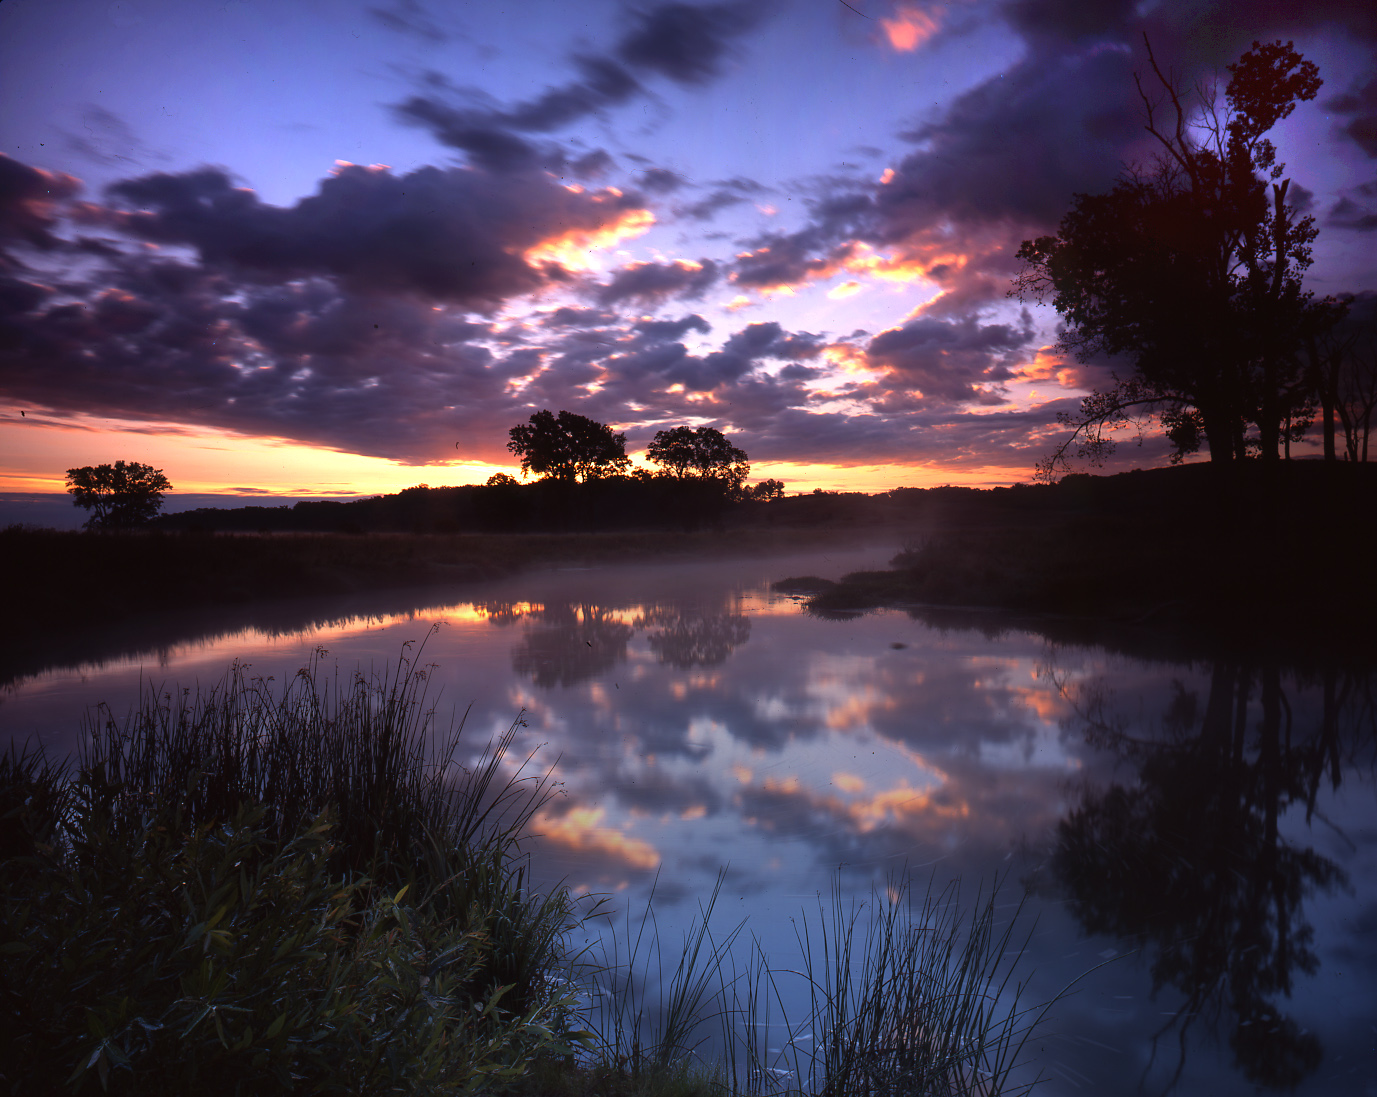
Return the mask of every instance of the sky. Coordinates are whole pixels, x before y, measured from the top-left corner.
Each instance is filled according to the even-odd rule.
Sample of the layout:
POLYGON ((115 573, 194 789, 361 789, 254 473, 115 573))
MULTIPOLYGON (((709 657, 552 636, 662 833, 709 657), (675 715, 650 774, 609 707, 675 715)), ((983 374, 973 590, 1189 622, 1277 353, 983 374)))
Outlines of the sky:
MULTIPOLYGON (((1152 154, 1134 74, 1149 74, 1144 39, 1181 89, 1207 85, 1255 41, 1287 40, 1319 67, 1325 86, 1272 133, 1302 206, 1321 229, 1307 283, 1318 294, 1377 290, 1377 10, 1360 0, 1138 0, 732 0, 716 3, 523 0, 519 3, 317 0, 3 0, 0 4, 0 492, 61 492, 65 468, 120 459, 153 463, 183 492, 325 496, 482 481, 496 471, 518 472, 507 431, 540 409, 569 410, 614 425, 639 461, 658 429, 714 425, 751 456, 754 478, 776 477, 795 490, 1022 482, 1062 435, 1055 416, 1112 379, 1113 362, 1080 363, 1056 351, 1056 313, 1009 296, 1020 241, 1054 231, 1076 193, 1098 193, 1152 154)), ((1154 435, 1121 446, 1109 469, 1165 464, 1167 447, 1154 435)))

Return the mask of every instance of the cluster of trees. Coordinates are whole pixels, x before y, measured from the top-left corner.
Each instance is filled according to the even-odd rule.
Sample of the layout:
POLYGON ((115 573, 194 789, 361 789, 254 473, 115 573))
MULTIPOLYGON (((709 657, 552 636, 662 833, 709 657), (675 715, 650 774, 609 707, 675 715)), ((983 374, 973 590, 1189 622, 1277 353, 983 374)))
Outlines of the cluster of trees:
POLYGON ((1073 432, 1039 469, 1048 479, 1065 470, 1071 446, 1096 463, 1113 448, 1111 430, 1155 416, 1175 446, 1174 462, 1206 445, 1211 462, 1233 462, 1258 454, 1265 463, 1279 460, 1317 416, 1322 420, 1324 457, 1336 461, 1340 432, 1344 458, 1366 461, 1377 386, 1377 294, 1316 298, 1302 283, 1317 233, 1313 217, 1303 214, 1267 133, 1302 101, 1314 99, 1322 82, 1317 68, 1285 42, 1255 44, 1232 66, 1221 104, 1214 89, 1204 89, 1198 114, 1149 55, 1155 85, 1151 91, 1138 81, 1148 130, 1160 148, 1151 166, 1128 170, 1108 194, 1078 194, 1055 234, 1024 242, 1017 255, 1026 264, 1011 293, 1052 303, 1065 320, 1061 348, 1086 361, 1107 357, 1132 363, 1111 389, 1086 397, 1078 413, 1061 419, 1073 432))
MULTIPOLYGON (((642 469, 633 469, 625 451, 625 436, 590 418, 564 410, 556 414, 546 409, 533 414, 526 423, 511 427, 508 449, 521 459, 521 471, 568 484, 615 477, 647 479, 654 475, 642 469)), ((771 499, 783 496, 784 483, 770 478, 748 489, 745 484, 750 471, 749 456, 714 428, 681 426, 657 432, 646 453, 649 460, 660 467, 659 475, 682 482, 694 481, 731 499, 771 499)), ((488 480, 490 486, 518 483, 515 478, 499 473, 488 480)))

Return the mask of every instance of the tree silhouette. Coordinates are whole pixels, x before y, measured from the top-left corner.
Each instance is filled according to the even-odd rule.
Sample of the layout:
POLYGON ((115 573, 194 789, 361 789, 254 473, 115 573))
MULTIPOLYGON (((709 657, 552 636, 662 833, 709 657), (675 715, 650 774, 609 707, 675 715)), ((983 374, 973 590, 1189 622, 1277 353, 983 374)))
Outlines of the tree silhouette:
POLYGON ((551 479, 568 482, 593 479, 624 472, 631 464, 625 453, 625 435, 614 433, 609 426, 583 416, 563 410, 557 416, 547 409, 531 415, 528 423, 512 427, 507 449, 521 458, 522 473, 532 472, 551 479))
POLYGON ((1114 447, 1107 431, 1156 413, 1180 456, 1206 445, 1213 461, 1231 461, 1245 456, 1247 424, 1258 426, 1257 445, 1265 459, 1277 459, 1280 445, 1305 422, 1310 393, 1301 351, 1304 338, 1327 317, 1301 285, 1317 229, 1288 202, 1290 183, 1266 133, 1301 101, 1313 99, 1322 83, 1316 66, 1280 41, 1253 47, 1231 66, 1221 107, 1212 88, 1203 90, 1199 109, 1187 102, 1148 53, 1159 91, 1155 100, 1138 81, 1149 131, 1161 147, 1152 167, 1128 171, 1107 195, 1077 194, 1056 235, 1025 241, 1017 254, 1026 265, 1011 294, 1051 301, 1066 322, 1061 347, 1085 361, 1101 355, 1130 360, 1133 370, 1109 391, 1088 396, 1077 414, 1061 418, 1073 433, 1040 468, 1046 478, 1067 467, 1065 455, 1073 443, 1096 464, 1114 447))
POLYGON ((106 464, 68 469, 66 473, 67 492, 73 496, 73 504, 92 512, 84 527, 90 529, 127 528, 146 523, 157 515, 163 503, 163 493, 172 489, 172 485, 161 470, 136 462, 116 461, 113 465, 106 464))
POLYGON ((730 442, 719 430, 705 426, 694 428, 681 426, 657 432, 647 451, 647 458, 681 479, 691 476, 720 482, 730 494, 737 494, 749 473, 748 455, 730 442))

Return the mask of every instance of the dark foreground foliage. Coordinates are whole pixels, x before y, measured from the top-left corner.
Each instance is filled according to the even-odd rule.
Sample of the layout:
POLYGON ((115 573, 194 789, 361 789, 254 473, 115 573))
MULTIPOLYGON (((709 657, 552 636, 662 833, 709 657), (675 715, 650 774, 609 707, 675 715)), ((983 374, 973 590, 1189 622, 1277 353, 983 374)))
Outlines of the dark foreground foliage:
POLYGON ((570 996, 550 979, 572 911, 564 892, 539 898, 526 891, 517 838, 541 797, 542 782, 498 779, 510 732, 464 772, 446 764, 453 741, 430 754, 423 671, 404 659, 391 678, 329 682, 310 667, 278 696, 237 671, 207 695, 150 697, 126 723, 103 716, 72 776, 33 753, 12 748, 0 761, 0 956, 0 1084, 10 1093, 240 1094, 469 1092, 517 1077, 535 1058, 569 1056, 570 996))

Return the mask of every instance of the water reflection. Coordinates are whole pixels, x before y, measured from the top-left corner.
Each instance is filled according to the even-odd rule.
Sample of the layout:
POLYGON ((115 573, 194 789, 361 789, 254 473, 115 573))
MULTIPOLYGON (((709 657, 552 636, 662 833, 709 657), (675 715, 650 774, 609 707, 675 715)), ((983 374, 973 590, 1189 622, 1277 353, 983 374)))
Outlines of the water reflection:
POLYGON ((1124 938, 1148 951, 1154 994, 1169 986, 1182 994, 1181 1006, 1152 1040, 1175 1033, 1177 1063, 1167 1087, 1177 1083, 1186 1069, 1189 1031, 1202 1024, 1225 1032, 1235 1065, 1251 1083, 1273 1089, 1292 1089, 1319 1068, 1324 1054, 1322 1039, 1288 1014, 1287 1005, 1299 975, 1315 975, 1321 964, 1304 904, 1313 895, 1349 887, 1348 873, 1308 843, 1286 838, 1279 823, 1292 807, 1303 807, 1307 825, 1317 815, 1321 787, 1338 790, 1347 766, 1371 752, 1373 737, 1373 675, 1327 667, 1316 682, 1284 676, 1276 662, 1253 663, 1225 657, 1213 663, 1204 697, 1176 680, 1154 733, 1144 735, 1103 682, 1072 684, 1053 668, 1048 673, 1076 709, 1075 719, 1087 743, 1127 761, 1132 776, 1086 794, 1058 825, 1052 867, 1086 933, 1124 938))
POLYGON ((646 632, 646 642, 660 663, 679 669, 719 665, 751 637, 750 617, 722 605, 704 609, 702 605, 665 603, 624 608, 585 603, 557 602, 543 604, 494 602, 474 606, 492 624, 503 628, 523 621, 527 627, 512 651, 512 668, 540 688, 568 687, 601 675, 627 660, 627 645, 637 631, 646 632))
MULTIPOLYGON (((1185 1097, 1208 1090, 1212 1097, 1295 1081, 1303 1092, 1342 1092, 1336 1072, 1362 1066, 1377 977, 1377 814, 1371 801, 1373 684, 1367 670, 1299 672, 1253 659, 1053 643, 1039 630, 990 615, 876 613, 837 622, 807 616, 768 585, 790 574, 835 574, 874 563, 817 559, 536 574, 453 594, 441 604, 371 602, 356 616, 327 607, 299 606, 296 630, 261 628, 163 645, 160 679, 169 685, 213 682, 236 657, 283 682, 321 645, 342 668, 380 666, 441 621, 425 652, 435 691, 467 717, 470 749, 527 711, 518 753, 554 762, 562 792, 539 817, 534 872, 638 909, 658 872, 657 913, 669 936, 728 864, 722 909, 749 916, 752 933, 788 961, 795 915, 837 874, 860 896, 895 870, 977 883, 995 874, 1040 881, 1034 956, 1040 993, 1053 993, 1114 949, 1143 947, 1145 959, 1112 966, 1057 1008, 1060 1031, 1038 1050, 1048 1093, 1137 1093, 1140 1077, 1185 1097), (1171 1050, 1150 1063, 1154 1038, 1171 1050), (1202 1037, 1218 1026, 1223 1051, 1202 1037)), ((16 737, 77 728, 82 708, 103 700, 122 712, 152 660, 147 656, 24 681, 0 701, 0 721, 16 737)))

